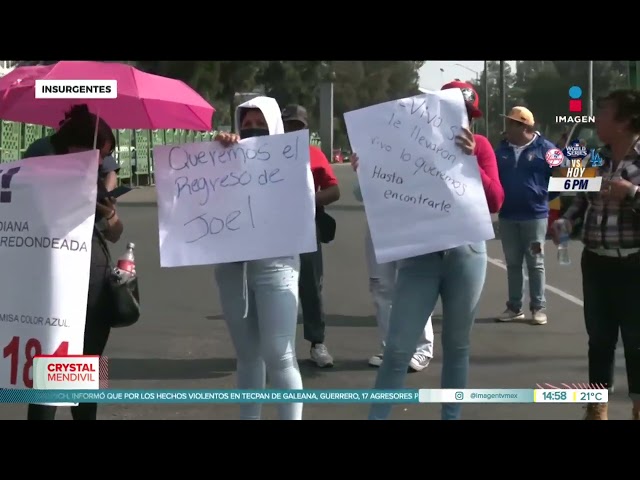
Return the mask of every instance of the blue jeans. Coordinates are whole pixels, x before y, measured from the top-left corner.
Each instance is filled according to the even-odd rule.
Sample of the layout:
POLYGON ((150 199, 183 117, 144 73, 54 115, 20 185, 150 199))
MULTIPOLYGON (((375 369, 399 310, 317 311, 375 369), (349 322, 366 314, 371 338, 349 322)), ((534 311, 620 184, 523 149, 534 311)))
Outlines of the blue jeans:
MULTIPOLYGON (((466 388, 468 375, 470 335, 485 279, 487 259, 486 244, 482 242, 441 252, 411 258, 400 262, 387 341, 384 352, 384 360, 377 376, 375 389, 399 389, 403 388, 410 360, 415 351, 417 341, 424 329, 426 322, 441 296, 443 310, 442 329, 442 346, 443 364, 441 378, 441 388, 466 388)), ((460 418, 461 404, 443 404, 441 415, 443 420, 454 420, 460 418)), ((373 404, 368 419, 386 419, 391 411, 391 404, 373 404)))
POLYGON ((546 308, 545 287, 544 244, 545 242, 548 222, 547 218, 541 219, 522 221, 515 221, 500 219, 499 224, 499 230, 507 267, 508 287, 508 296, 507 307, 514 312, 520 312, 523 306, 524 286, 523 264, 526 260, 529 279, 530 311, 546 308), (532 252, 531 243, 539 243, 541 248, 539 253, 532 252))
MULTIPOLYGON (((267 371, 271 383, 275 389, 303 389, 302 382, 296 356, 295 347, 298 307, 299 256, 219 265, 214 269, 224 316, 237 356, 237 385, 239 389, 259 390, 265 388, 267 371)), ((279 418, 285 420, 302 420, 302 403, 278 404, 279 418)), ((261 415, 261 404, 240 404, 241 418, 247 420, 259 420, 261 415)))

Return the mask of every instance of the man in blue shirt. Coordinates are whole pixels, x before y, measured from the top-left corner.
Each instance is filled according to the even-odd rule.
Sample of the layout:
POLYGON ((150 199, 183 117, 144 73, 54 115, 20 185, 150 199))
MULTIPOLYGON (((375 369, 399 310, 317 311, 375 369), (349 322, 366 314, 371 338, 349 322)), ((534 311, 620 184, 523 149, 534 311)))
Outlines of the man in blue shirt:
MULTIPOLYGON (((505 322, 525 319, 523 309, 524 285, 523 263, 526 263, 529 279, 530 307, 533 325, 543 325, 547 323, 545 289, 544 243, 546 238, 549 210, 549 199, 548 186, 552 171, 545 159, 546 152, 556 146, 536 132, 533 114, 526 107, 514 107, 506 117, 506 141, 499 146, 496 153, 501 183, 505 194, 504 204, 499 214, 499 230, 507 266, 508 286, 508 295, 507 308, 496 320, 505 322)), ((552 194, 551 199, 558 195, 552 194)))

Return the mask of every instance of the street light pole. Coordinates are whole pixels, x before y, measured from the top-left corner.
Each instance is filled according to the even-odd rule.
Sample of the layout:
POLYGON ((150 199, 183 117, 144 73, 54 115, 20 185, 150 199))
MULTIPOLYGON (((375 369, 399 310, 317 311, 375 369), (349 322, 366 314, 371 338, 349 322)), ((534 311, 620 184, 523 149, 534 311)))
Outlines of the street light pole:
POLYGON ((588 115, 593 117, 593 61, 589 61, 588 64, 588 115))
POLYGON ((321 84, 319 93, 320 119, 320 132, 321 149, 330 162, 333 157, 333 138, 334 126, 333 103, 335 73, 333 70, 331 63, 328 64, 329 69, 327 81, 321 84))
MULTIPOLYGON (((480 82, 480 72, 477 71, 471 68, 464 65, 457 63, 459 64, 454 64, 457 66, 465 69, 475 74, 476 78, 476 82, 479 86, 480 82)), ((486 67, 486 63, 485 61, 485 65, 486 67)))
POLYGON ((640 89, 640 83, 638 80, 638 73, 640 65, 640 62, 636 61, 628 61, 629 71, 629 88, 634 89, 640 89))
POLYGON ((504 115, 506 115, 506 90, 505 85, 506 81, 505 76, 505 61, 500 61, 500 92, 502 116, 502 131, 506 130, 506 119, 504 115))
POLYGON ((489 139, 489 123, 488 119, 489 111, 489 90, 488 67, 488 61, 484 60, 484 94, 485 105, 484 114, 485 132, 485 136, 489 139))

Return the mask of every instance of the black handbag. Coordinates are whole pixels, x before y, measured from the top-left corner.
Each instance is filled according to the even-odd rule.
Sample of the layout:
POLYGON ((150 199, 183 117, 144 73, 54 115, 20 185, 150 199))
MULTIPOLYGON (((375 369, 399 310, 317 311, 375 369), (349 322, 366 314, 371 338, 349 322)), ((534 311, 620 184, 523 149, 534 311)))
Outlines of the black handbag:
POLYGON ((336 222, 334 218, 325 211, 324 207, 318 207, 316 213, 316 218, 315 218, 317 230, 318 238, 321 243, 329 243, 335 239, 336 229, 336 222))
POLYGON ((107 286, 111 298, 109 302, 112 308, 109 316, 111 328, 121 328, 130 326, 134 324, 139 320, 140 314, 140 301, 138 276, 136 275, 122 282, 118 275, 114 272, 114 266, 108 246, 104 237, 96 227, 94 233, 98 236, 99 242, 108 260, 110 269, 107 286))

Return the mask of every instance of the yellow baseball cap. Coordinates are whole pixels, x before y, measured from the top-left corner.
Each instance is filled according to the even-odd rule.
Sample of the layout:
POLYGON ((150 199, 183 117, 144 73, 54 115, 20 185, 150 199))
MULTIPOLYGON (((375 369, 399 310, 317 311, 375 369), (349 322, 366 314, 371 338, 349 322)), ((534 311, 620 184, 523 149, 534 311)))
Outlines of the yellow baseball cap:
POLYGON ((508 115, 500 115, 507 118, 524 124, 530 126, 534 126, 535 124, 534 116, 530 110, 521 106, 517 106, 512 108, 508 115))

